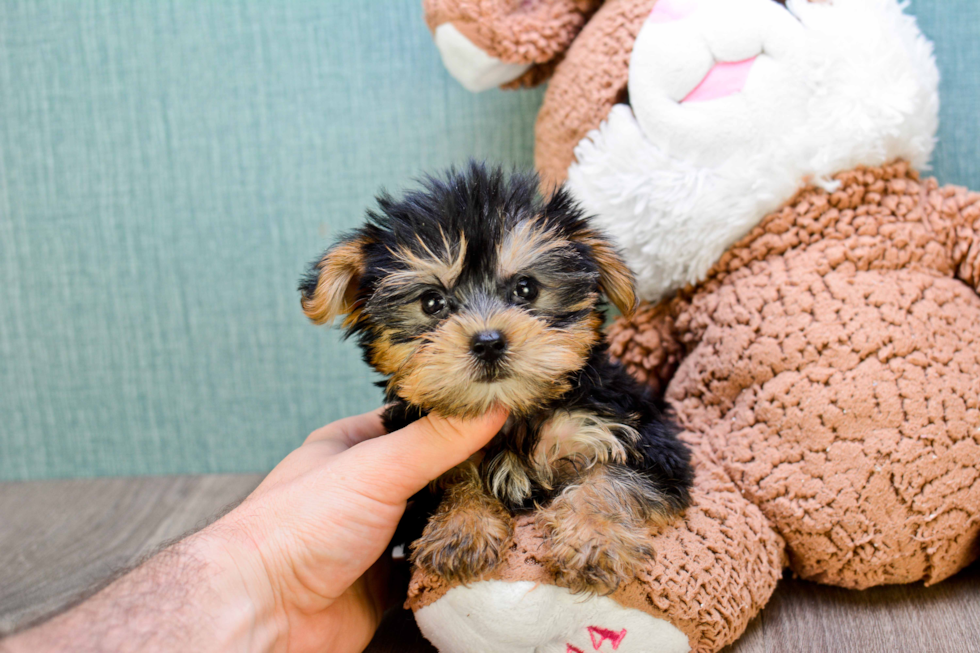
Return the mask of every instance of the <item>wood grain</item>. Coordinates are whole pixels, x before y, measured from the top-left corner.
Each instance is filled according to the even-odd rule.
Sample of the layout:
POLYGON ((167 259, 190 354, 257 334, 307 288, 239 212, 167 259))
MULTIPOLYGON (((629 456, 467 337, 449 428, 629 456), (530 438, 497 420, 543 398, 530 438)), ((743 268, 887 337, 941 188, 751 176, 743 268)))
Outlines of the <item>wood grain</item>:
POLYGON ((0 484, 0 633, 9 631, 69 604, 80 594, 122 570, 128 569, 162 544, 201 526, 230 504, 236 503, 255 487, 262 478, 256 475, 120 478, 0 484))
MULTIPOLYGON (((262 478, 256 475, 101 479, 0 484, 0 634, 16 629, 68 604, 115 573, 132 566, 163 543, 200 526, 246 495, 262 478)), ((931 589, 917 585, 884 587, 858 593, 784 578, 766 609, 749 627, 744 636, 724 653, 881 653, 929 651, 980 651, 980 565, 976 565, 931 589)), ((411 614, 397 608, 388 613, 367 652, 372 653, 431 653, 435 650, 420 636, 411 614)))

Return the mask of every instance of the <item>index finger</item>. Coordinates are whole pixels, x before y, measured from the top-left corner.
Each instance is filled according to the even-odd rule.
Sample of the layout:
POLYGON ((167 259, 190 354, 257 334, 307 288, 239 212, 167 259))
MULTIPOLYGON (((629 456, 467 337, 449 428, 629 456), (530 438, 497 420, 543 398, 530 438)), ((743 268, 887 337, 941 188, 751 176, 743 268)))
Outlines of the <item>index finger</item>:
POLYGON ((359 443, 385 434, 382 418, 384 406, 367 413, 348 417, 338 420, 313 431, 304 442, 304 444, 329 441, 340 443, 349 448, 359 443))
POLYGON ((366 442, 345 452, 347 462, 346 467, 351 473, 350 485, 364 495, 388 504, 404 502, 431 481, 465 460, 489 441, 503 427, 508 415, 507 410, 496 408, 482 416, 465 419, 453 417, 446 418, 432 413, 384 437, 366 442))

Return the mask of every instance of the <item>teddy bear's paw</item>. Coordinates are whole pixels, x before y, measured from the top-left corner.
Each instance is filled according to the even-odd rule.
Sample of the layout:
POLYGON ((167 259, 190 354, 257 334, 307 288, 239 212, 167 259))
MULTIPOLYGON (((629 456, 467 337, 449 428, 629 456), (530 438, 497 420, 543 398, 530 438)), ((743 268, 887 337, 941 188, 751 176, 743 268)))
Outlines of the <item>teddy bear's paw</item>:
POLYGON ((526 580, 514 582, 485 580, 466 586, 455 586, 436 601, 421 608, 415 614, 421 632, 443 653, 572 653, 576 652, 629 653, 690 653, 692 646, 688 636, 664 614, 659 618, 637 609, 627 608, 608 597, 594 596, 584 597, 552 584, 526 580))
POLYGON ((643 524, 636 524, 618 516, 575 513, 567 511, 544 511, 539 516, 539 523, 548 534, 549 550, 544 562, 554 575, 558 585, 569 588, 573 593, 607 595, 612 594, 622 582, 627 582, 635 578, 638 572, 654 555, 649 531, 643 524))
POLYGON ((532 63, 507 63, 487 53, 468 38, 450 21, 435 28, 434 39, 446 69, 470 92, 481 92, 509 82, 519 78, 531 67, 532 63))
POLYGON ((426 526, 421 537, 413 544, 411 560, 423 570, 451 582, 464 584, 477 579, 497 567, 511 543, 513 536, 511 518, 505 509, 491 506, 472 506, 438 511, 426 526))

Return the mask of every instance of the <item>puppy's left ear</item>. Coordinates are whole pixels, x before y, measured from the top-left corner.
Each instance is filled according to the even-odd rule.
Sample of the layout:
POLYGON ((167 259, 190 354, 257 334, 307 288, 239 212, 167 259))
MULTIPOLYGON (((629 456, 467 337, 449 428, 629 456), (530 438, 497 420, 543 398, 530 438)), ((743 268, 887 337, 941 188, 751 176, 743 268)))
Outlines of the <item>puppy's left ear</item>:
POLYGON ((590 248, 592 258, 597 263, 600 272, 599 289, 624 316, 631 317, 637 308, 637 300, 635 288, 635 277, 615 247, 602 235, 591 229, 587 229, 575 239, 590 248))
POLYGON ((364 248, 368 239, 362 234, 355 234, 342 240, 328 250, 319 260, 312 264, 310 271, 301 282, 300 287, 302 308, 307 317, 316 324, 328 324, 339 316, 355 312, 360 279, 364 272, 365 266, 364 248))

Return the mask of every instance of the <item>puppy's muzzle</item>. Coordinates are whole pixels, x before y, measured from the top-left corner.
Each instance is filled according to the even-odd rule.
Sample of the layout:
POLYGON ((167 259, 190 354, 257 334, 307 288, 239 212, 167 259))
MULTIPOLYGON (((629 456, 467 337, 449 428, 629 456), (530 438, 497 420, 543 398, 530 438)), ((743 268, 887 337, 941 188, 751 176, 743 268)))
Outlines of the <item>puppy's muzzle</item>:
POLYGON ((494 330, 489 330, 480 332, 474 335, 471 341, 470 351, 475 358, 487 364, 495 363, 503 357, 507 349, 507 342, 505 337, 500 331, 494 330))

